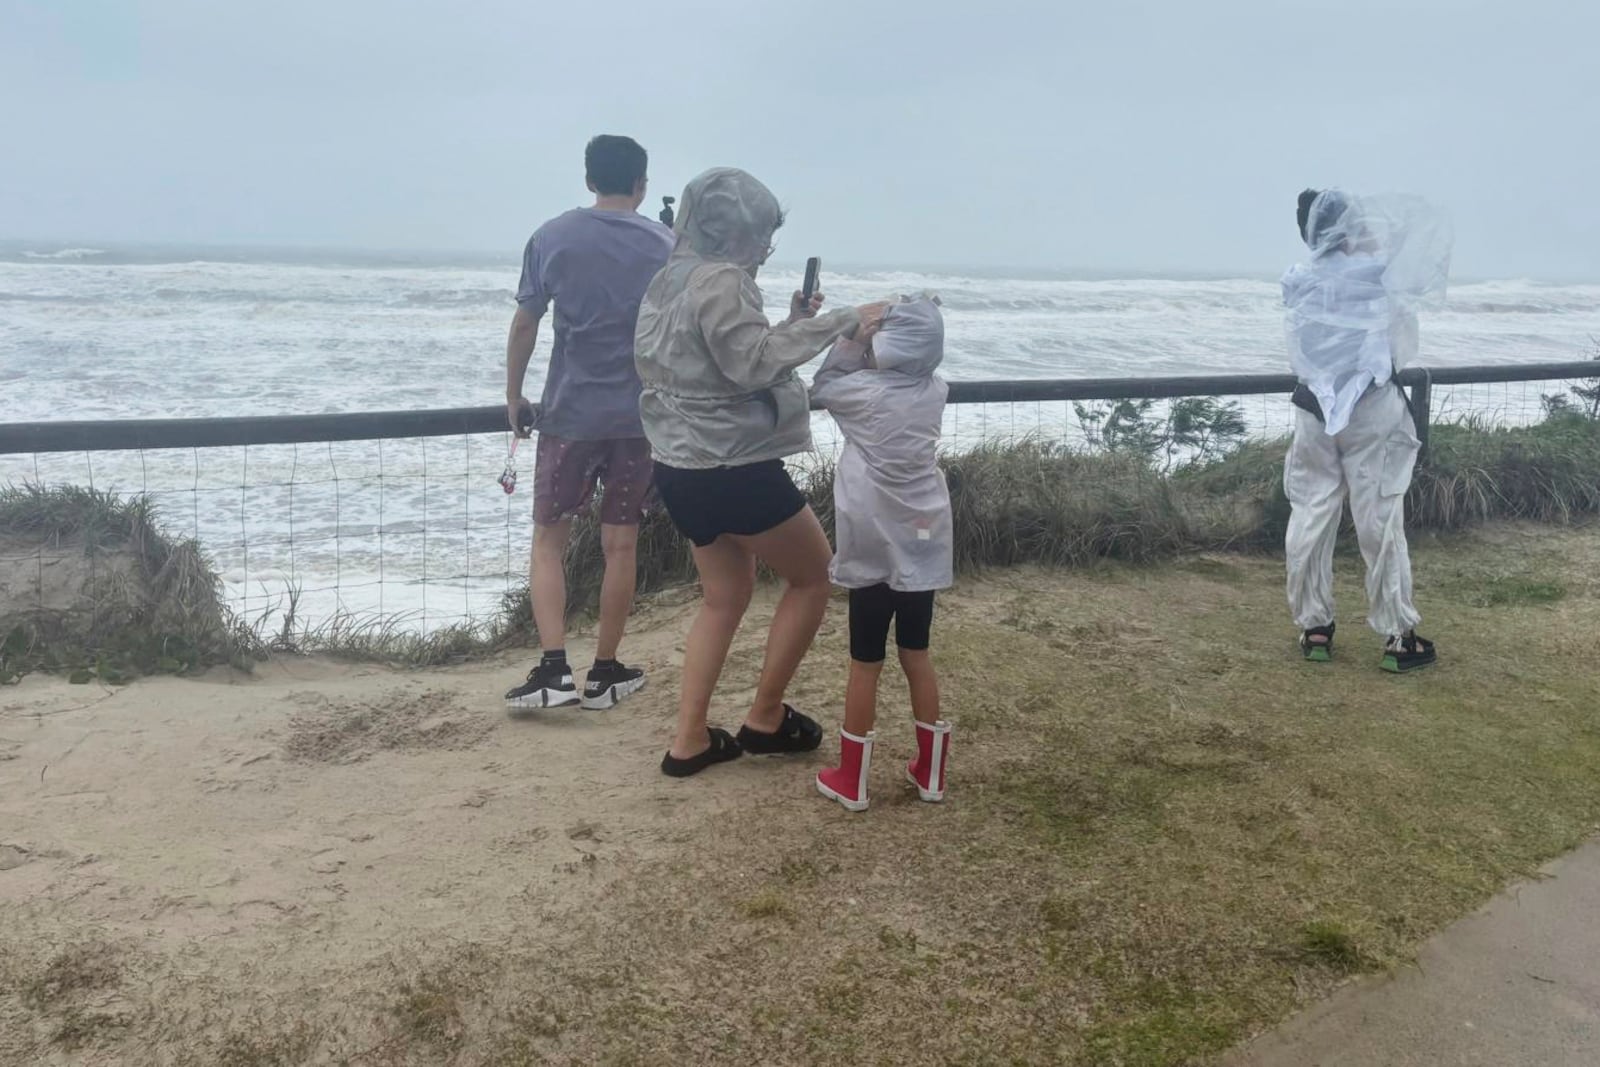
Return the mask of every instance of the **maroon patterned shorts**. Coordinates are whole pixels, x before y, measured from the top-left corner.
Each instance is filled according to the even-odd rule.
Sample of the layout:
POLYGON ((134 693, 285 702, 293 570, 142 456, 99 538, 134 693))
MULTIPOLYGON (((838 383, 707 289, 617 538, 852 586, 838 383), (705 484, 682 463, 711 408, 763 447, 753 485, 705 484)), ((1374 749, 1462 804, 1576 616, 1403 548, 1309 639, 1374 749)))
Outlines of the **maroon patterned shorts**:
POLYGON ((645 438, 575 441, 543 433, 538 435, 534 485, 534 523, 548 526, 573 517, 588 508, 598 486, 601 493, 600 518, 604 525, 636 526, 653 502, 653 465, 649 443, 645 438))

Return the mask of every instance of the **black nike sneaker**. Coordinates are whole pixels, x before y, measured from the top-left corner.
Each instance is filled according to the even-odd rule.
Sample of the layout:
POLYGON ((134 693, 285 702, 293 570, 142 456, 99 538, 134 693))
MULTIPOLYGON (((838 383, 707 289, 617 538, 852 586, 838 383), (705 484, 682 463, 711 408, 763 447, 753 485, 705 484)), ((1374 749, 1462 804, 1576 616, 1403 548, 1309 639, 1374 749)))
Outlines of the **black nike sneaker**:
POLYGON ((571 670, 565 663, 553 664, 542 663, 529 672, 524 683, 508 691, 504 696, 508 709, 514 712, 551 708, 570 707, 580 704, 580 699, 571 670))
POLYGON ((603 662, 597 661, 589 671, 581 705, 588 710, 604 710, 614 707, 624 699, 642 689, 646 681, 644 671, 628 667, 617 661, 603 662))

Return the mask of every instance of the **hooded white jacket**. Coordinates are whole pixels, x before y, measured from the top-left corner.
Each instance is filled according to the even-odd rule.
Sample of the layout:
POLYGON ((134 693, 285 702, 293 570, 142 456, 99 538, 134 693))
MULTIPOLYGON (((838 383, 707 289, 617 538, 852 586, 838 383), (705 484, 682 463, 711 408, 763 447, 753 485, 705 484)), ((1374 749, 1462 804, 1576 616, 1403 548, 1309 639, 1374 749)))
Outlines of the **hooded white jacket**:
POLYGON ((834 583, 846 588, 863 588, 884 583, 901 592, 918 592, 948 588, 953 582, 953 528, 949 492, 936 458, 948 388, 935 372, 943 358, 943 320, 937 303, 927 297, 892 305, 870 347, 876 369, 867 366, 868 348, 849 339, 836 343, 815 378, 811 396, 833 416, 845 439, 834 483, 836 552, 831 571, 834 583))
POLYGON ((696 177, 684 190, 676 220, 677 244, 667 264, 651 283, 640 307, 634 357, 643 388, 639 407, 644 429, 656 461, 681 470, 739 466, 786 457, 812 449, 807 392, 794 371, 841 336, 852 336, 860 320, 851 307, 775 327, 764 316, 762 294, 754 279, 783 216, 775 196, 755 178, 735 168, 716 168, 696 177))

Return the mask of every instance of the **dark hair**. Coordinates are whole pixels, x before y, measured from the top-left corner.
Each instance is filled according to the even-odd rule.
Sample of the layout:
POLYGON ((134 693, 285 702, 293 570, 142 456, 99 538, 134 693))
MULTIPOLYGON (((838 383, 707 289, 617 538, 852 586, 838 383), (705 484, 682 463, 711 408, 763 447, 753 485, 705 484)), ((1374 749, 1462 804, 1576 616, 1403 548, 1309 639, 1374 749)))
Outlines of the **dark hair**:
POLYGON ((597 194, 607 196, 623 196, 633 194, 647 174, 648 157, 645 149, 630 137, 611 135, 598 135, 588 143, 585 153, 586 177, 597 194))
POLYGON ((1348 223, 1345 218, 1350 206, 1347 196, 1338 190, 1321 190, 1305 189, 1299 196, 1297 215, 1301 235, 1307 246, 1315 252, 1325 252, 1329 250, 1325 245, 1330 234, 1341 230, 1348 223), (1314 221, 1310 216, 1319 201, 1323 204, 1314 221))
POLYGON ((1307 188, 1299 194, 1297 209, 1297 228, 1304 242, 1309 245, 1313 242, 1307 229, 1311 207, 1320 194, 1319 190, 1307 188))

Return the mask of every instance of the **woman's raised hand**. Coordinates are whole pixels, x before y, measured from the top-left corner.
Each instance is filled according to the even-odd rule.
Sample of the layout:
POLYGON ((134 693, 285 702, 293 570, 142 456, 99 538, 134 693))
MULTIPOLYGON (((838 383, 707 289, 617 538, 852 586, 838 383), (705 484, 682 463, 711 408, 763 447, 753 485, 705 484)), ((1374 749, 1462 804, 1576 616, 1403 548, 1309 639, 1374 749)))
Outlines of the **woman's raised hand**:
POLYGON ((887 302, 878 302, 860 306, 856 309, 859 320, 859 325, 854 337, 857 342, 866 343, 878 332, 882 325, 884 316, 891 305, 887 302))
POLYGON ((824 295, 819 291, 814 293, 808 302, 800 290, 796 290, 793 294, 791 300, 791 311, 787 321, 792 323, 815 317, 820 310, 824 302, 824 295))

